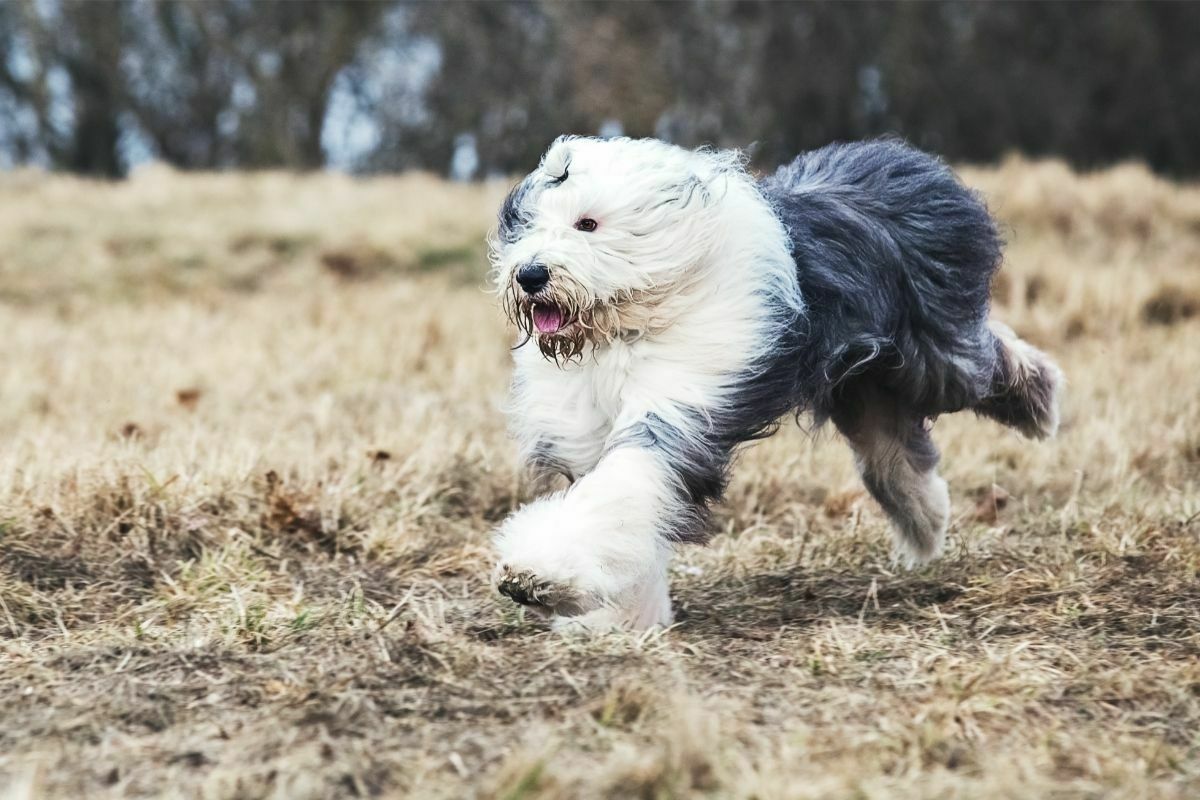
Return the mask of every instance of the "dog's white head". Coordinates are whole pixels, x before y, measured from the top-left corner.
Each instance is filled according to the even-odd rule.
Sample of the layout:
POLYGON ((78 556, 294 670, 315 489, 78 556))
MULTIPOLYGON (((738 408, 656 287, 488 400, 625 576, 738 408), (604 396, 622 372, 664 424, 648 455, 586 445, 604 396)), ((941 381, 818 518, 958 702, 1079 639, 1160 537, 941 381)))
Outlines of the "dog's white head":
POLYGON ((587 344, 607 341, 627 330, 643 330, 656 324, 660 303, 701 274, 720 230, 716 208, 729 178, 744 178, 740 154, 735 152, 689 151, 657 140, 606 139, 563 137, 553 143, 537 168, 510 192, 501 210, 498 229, 490 244, 495 286, 509 318, 535 341, 546 357, 569 359, 579 355, 587 344))

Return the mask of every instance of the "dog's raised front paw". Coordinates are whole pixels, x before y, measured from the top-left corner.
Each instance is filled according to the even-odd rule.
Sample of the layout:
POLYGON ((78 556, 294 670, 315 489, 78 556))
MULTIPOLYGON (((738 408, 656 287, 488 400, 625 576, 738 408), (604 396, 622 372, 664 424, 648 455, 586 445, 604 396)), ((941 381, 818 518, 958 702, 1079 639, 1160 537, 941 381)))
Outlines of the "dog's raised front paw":
POLYGON ((514 568, 503 564, 497 568, 496 587, 499 592, 519 604, 531 607, 541 612, 561 616, 575 616, 584 612, 585 605, 579 592, 570 586, 543 579, 531 570, 514 568))
MULTIPOLYGON (((670 624, 670 609, 665 570, 670 548, 656 539, 653 530, 645 530, 622 524, 623 519, 577 513, 563 507, 563 495, 552 495, 524 506, 502 524, 494 537, 499 558, 493 580, 499 592, 515 602, 555 617, 576 619, 596 612, 596 623, 610 618, 625 627, 641 628, 670 624)), ((588 628, 612 627, 606 623, 588 628)))

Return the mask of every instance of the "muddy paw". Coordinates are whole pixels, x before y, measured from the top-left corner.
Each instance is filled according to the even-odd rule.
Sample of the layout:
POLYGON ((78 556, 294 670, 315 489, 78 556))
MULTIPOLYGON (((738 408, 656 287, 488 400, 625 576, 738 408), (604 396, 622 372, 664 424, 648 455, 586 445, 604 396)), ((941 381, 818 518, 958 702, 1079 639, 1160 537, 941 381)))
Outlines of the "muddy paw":
POLYGON ((560 616, 570 616, 582 613, 583 608, 579 594, 569 587, 540 578, 530 570, 519 570, 505 565, 499 568, 496 584, 498 591, 517 603, 560 616))

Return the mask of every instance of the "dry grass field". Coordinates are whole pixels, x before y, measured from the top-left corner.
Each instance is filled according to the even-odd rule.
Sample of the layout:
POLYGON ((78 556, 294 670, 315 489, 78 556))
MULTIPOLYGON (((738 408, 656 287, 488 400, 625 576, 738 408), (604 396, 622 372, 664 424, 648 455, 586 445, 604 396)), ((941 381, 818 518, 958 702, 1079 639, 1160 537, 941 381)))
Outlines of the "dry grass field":
POLYGON ((1082 177, 1057 164, 1013 161, 993 170, 964 170, 1007 226, 1008 262, 995 286, 996 314, 1059 359, 1071 381, 1061 438, 1036 445, 969 415, 939 420, 935 430, 955 507, 944 559, 912 573, 892 569, 884 518, 858 486, 847 450, 832 436, 791 427, 743 454, 711 546, 680 551, 672 583, 680 621, 669 631, 565 639, 491 591, 488 530, 528 496, 497 410, 506 384, 509 336, 483 285, 485 233, 505 186, 455 187, 426 176, 362 180, 330 175, 183 176, 153 168, 115 186, 21 172, 0 179, 0 798, 664 797, 805 798, 1194 797, 1200 795, 1200 188, 1171 185, 1134 166, 1082 177))

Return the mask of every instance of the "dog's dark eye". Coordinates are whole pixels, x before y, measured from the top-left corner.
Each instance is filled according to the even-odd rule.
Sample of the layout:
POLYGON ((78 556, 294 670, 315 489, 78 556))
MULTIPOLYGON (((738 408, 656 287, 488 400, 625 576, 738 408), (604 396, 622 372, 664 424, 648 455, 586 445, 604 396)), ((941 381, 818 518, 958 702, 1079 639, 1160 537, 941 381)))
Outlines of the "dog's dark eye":
POLYGON ((581 218, 576 222, 574 226, 577 230, 590 233, 596 230, 599 224, 594 219, 588 218, 581 218))

